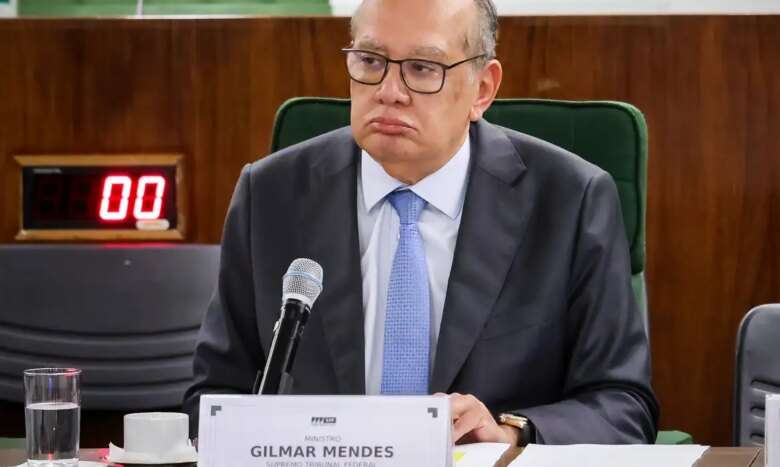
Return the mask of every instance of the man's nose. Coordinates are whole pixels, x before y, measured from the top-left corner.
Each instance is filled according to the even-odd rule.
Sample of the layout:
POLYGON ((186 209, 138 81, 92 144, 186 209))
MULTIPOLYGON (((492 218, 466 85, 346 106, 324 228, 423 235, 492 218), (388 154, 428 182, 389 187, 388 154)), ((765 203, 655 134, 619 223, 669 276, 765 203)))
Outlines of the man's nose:
POLYGON ((400 64, 394 63, 390 63, 385 78, 378 86, 376 93, 376 98, 380 103, 385 105, 400 104, 405 105, 409 103, 410 99, 409 91, 403 81, 401 74, 401 69, 400 64))

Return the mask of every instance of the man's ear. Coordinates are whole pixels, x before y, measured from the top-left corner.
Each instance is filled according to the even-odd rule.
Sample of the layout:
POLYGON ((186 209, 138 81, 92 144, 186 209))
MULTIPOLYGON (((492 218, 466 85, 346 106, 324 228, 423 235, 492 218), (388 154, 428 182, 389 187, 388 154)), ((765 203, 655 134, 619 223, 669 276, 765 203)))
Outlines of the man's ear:
POLYGON ((488 62, 479 73, 477 78, 479 81, 479 88, 477 97, 472 105, 469 116, 470 120, 474 122, 480 119, 494 100, 498 91, 502 77, 502 66, 498 60, 494 59, 488 62))

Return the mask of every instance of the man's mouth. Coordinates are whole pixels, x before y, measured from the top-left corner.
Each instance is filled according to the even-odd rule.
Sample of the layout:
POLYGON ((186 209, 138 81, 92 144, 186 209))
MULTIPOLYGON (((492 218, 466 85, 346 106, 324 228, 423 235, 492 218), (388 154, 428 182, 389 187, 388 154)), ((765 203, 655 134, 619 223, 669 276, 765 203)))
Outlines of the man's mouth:
POLYGON ((383 134, 398 135, 413 130, 412 126, 404 121, 396 118, 388 117, 374 117, 369 122, 369 127, 378 132, 383 134))

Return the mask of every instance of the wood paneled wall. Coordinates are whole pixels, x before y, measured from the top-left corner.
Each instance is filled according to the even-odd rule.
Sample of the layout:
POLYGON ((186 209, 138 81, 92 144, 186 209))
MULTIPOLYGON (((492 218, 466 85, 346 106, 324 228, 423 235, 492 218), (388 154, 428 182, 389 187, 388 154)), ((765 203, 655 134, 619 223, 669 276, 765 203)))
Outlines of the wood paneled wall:
MULTIPOLYGON (((740 319, 751 306, 780 299, 780 16, 679 17, 522 17, 502 18, 499 55, 506 71, 500 96, 575 99, 614 99, 632 102, 645 112, 650 132, 650 150, 647 270, 655 386, 662 405, 662 427, 690 431, 699 443, 729 445, 731 438, 732 386, 735 336, 740 319)), ((241 165, 267 153, 274 110, 288 97, 307 95, 346 96, 349 88, 338 48, 348 43, 347 20, 336 18, 247 18, 243 19, 49 20, 0 20, 0 242, 11 243, 18 227, 18 191, 12 154, 25 153, 79 153, 180 152, 186 154, 192 211, 188 242, 218 242, 224 214, 241 165)))

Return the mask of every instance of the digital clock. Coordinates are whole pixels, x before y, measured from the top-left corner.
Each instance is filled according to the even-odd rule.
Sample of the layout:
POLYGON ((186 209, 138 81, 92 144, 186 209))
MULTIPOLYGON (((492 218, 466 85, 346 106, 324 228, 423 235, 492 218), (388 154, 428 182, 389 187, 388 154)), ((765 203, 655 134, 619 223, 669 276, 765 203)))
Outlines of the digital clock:
POLYGON ((183 238, 184 216, 181 209, 181 155, 115 155, 111 156, 16 156, 21 168, 21 224, 18 240, 76 240, 87 239, 100 240, 123 239, 158 240, 183 238))

